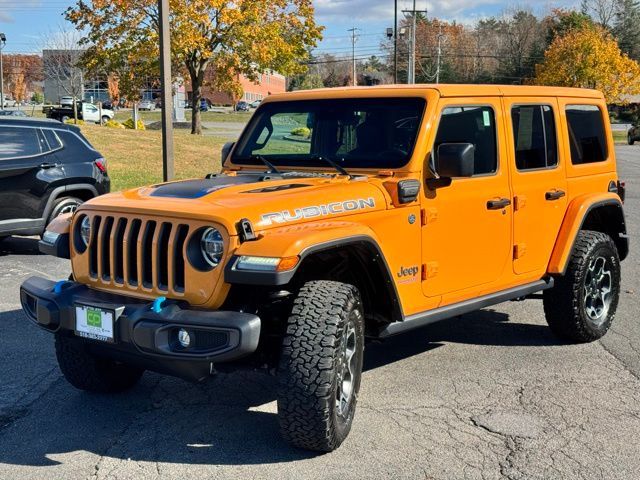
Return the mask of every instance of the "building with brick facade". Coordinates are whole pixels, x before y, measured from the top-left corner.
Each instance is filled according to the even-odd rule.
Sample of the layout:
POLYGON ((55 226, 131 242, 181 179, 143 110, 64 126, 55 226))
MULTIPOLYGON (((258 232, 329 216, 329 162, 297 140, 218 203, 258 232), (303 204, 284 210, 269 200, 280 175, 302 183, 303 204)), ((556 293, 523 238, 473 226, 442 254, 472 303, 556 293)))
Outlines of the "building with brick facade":
MULTIPOLYGON (((254 101, 263 99, 271 94, 282 93, 286 91, 286 77, 275 72, 266 73, 258 75, 258 79, 255 83, 243 75, 238 75, 237 79, 241 86, 244 93, 242 97, 235 100, 243 100, 250 103, 254 101)), ((231 95, 225 92, 217 91, 210 87, 205 86, 202 90, 202 98, 207 99, 211 105, 230 105, 234 104, 234 100, 231 95)), ((189 82, 187 82, 187 98, 191 102, 192 92, 189 82)))

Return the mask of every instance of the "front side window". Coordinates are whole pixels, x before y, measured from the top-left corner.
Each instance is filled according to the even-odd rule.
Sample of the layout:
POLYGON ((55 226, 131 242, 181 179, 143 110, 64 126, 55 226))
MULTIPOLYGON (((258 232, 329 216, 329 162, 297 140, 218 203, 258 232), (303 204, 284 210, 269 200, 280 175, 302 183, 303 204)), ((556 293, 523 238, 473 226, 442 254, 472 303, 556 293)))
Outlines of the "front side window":
POLYGON ((592 163, 605 161, 608 157, 606 137, 602 113, 600 109, 594 105, 570 105, 566 107, 566 113, 572 162, 574 165, 592 163))
POLYGON ((516 165, 519 170, 526 170, 550 168, 554 167, 558 164, 557 143, 554 115, 551 107, 544 105, 525 105, 521 106, 514 106, 511 111, 514 139, 516 165))
POLYGON ((493 109, 487 106, 466 106, 462 107, 448 107, 443 110, 436 138, 434 151, 436 155, 440 144, 451 143, 466 143, 473 144, 475 148, 474 175, 485 175, 497 172, 497 147, 495 117, 493 109))
POLYGON ((345 168, 375 168, 379 169, 398 168, 407 164, 411 157, 417 139, 419 126, 423 117, 426 101, 419 98, 377 98, 373 99, 336 99, 301 101, 277 102, 263 105, 255 114, 244 136, 240 140, 232 160, 237 164, 262 165, 255 157, 260 156, 277 166, 309 166, 327 168, 327 163, 318 158, 323 157, 335 161, 345 168))
POLYGON ((13 158, 28 157, 41 154, 41 141, 38 136, 37 129, 33 128, 0 127, 0 160, 13 158))

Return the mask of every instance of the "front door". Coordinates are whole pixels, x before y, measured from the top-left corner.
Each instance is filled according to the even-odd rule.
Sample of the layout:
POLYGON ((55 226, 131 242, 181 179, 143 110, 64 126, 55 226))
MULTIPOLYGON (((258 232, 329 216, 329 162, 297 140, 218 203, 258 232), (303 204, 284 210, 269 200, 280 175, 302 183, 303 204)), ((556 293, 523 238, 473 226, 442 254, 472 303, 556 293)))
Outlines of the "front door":
POLYGON ((567 187, 564 166, 558 154, 557 127, 560 123, 558 107, 554 98, 545 99, 505 98, 505 110, 509 117, 507 123, 509 131, 508 138, 513 142, 510 149, 512 169, 512 188, 514 196, 514 240, 513 267, 514 273, 539 278, 545 273, 567 205, 567 187))
POLYGON ((512 217, 511 196, 507 163, 506 146, 499 139, 504 138, 504 121, 500 97, 493 99, 441 99, 439 109, 440 117, 431 155, 437 155, 438 146, 444 143, 472 143, 475 148, 474 175, 468 178, 454 178, 450 186, 431 190, 425 186, 424 197, 423 256, 424 260, 423 291, 427 297, 442 296, 442 304, 448 304, 475 296, 495 283, 510 265, 512 245, 511 228, 512 217))

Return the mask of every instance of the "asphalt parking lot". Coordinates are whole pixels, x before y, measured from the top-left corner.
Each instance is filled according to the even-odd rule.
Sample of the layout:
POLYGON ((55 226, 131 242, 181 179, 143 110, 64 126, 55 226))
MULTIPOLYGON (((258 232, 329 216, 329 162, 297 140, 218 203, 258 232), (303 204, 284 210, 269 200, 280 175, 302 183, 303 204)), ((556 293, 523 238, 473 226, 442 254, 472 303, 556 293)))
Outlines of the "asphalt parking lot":
POLYGON ((28 323, 19 308, 18 286, 26 277, 40 275, 55 279, 68 277, 68 263, 38 254, 35 239, 10 239, 0 246, 0 479, 108 479, 203 478, 351 479, 376 478, 457 479, 640 479, 640 147, 619 146, 617 150, 621 175, 628 185, 626 211, 633 252, 623 265, 622 299, 612 331, 599 343, 575 346, 560 345, 547 329, 540 300, 509 303, 441 323, 383 343, 367 345, 363 382, 355 424, 347 443, 331 454, 316 455, 294 449, 280 440, 275 412, 275 378, 252 372, 219 375, 201 386, 147 372, 136 389, 121 395, 93 395, 76 391, 63 380, 54 360, 52 337, 28 323))

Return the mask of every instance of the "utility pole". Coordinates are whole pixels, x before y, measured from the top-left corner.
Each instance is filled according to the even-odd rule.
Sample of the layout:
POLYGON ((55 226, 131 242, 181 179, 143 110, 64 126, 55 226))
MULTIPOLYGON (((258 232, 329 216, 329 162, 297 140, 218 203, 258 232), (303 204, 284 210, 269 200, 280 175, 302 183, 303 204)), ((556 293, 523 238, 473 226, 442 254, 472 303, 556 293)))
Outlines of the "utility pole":
POLYGON ((442 41, 444 37, 442 26, 440 26, 440 30, 438 36, 437 62, 436 71, 436 84, 439 84, 440 78, 441 64, 442 48, 442 41))
POLYGON ((174 144, 173 139, 172 102, 172 85, 171 62, 170 30, 169 15, 169 0, 158 0, 158 4, 160 20, 160 63, 161 79, 162 101, 162 136, 163 158, 163 179, 165 182, 173 179, 174 175, 174 144))
POLYGON ((4 94, 3 71, 3 65, 2 50, 6 43, 6 37, 4 33, 0 33, 0 110, 4 110, 4 94))
POLYGON ((397 47, 398 41, 398 0, 394 0, 394 25, 393 29, 394 47, 394 84, 398 84, 398 51, 397 47))
POLYGON ((415 84, 416 80, 416 41, 417 19, 417 14, 423 14, 427 15, 427 10, 416 10, 416 0, 413 0, 413 10, 403 10, 403 13, 411 15, 412 23, 410 29, 410 56, 408 72, 408 84, 415 84))
POLYGON ((357 34, 359 29, 355 27, 348 30, 351 34, 352 46, 352 68, 353 80, 352 82, 353 86, 357 86, 357 78, 356 65, 355 46, 358 39, 357 34))

